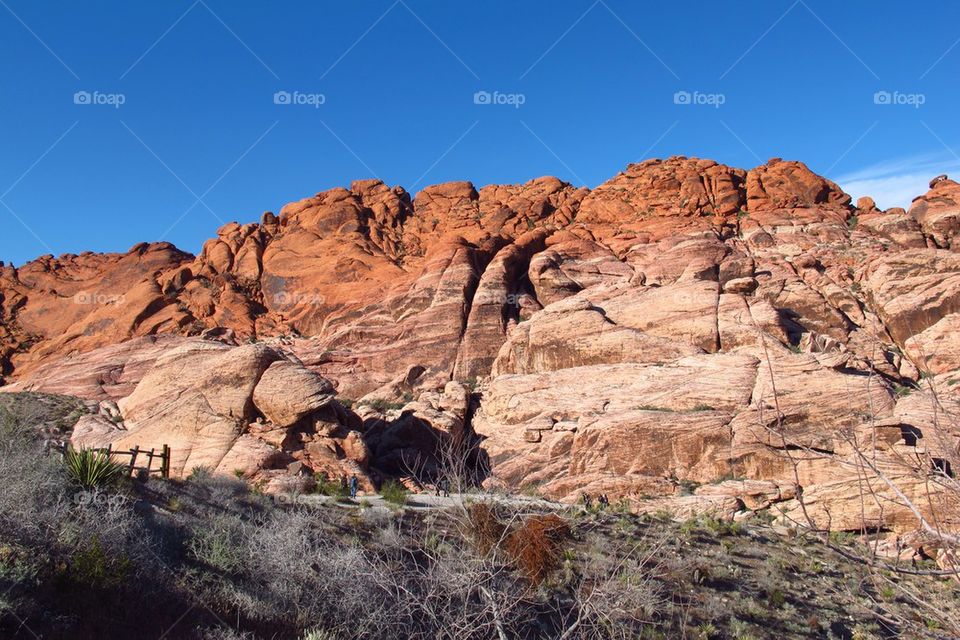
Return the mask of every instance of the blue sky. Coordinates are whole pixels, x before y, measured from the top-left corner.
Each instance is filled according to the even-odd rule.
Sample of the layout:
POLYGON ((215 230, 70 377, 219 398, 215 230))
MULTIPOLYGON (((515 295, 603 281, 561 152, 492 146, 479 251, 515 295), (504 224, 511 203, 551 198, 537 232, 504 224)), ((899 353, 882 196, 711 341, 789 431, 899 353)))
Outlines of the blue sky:
POLYGON ((137 242, 164 239, 194 253, 224 220, 251 221, 283 204, 359 178, 374 176, 412 190, 447 180, 470 179, 478 186, 550 175, 593 187, 631 162, 676 154, 705 157, 748 169, 774 156, 802 160, 858 196, 869 192, 881 206, 907 205, 936 173, 960 172, 960 133, 957 128, 960 3, 790 0, 661 3, 613 0, 442 2, 436 0, 294 1, 167 0, 163 2, 0 0, 1 70, 6 81, 0 85, 0 259, 18 264, 46 252, 124 251, 137 242))

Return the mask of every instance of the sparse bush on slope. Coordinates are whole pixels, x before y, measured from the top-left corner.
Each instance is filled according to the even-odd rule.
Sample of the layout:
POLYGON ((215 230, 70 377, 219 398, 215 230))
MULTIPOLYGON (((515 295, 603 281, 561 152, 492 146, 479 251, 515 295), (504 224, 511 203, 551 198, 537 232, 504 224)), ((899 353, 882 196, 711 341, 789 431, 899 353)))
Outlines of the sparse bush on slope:
POLYGON ((395 505, 401 506, 406 503, 409 492, 400 482, 391 479, 385 482, 380 489, 380 493, 384 500, 395 505))
POLYGON ((173 637, 218 640, 436 638, 444 640, 537 639, 795 637, 868 637, 944 637, 943 621, 958 610, 958 597, 940 581, 901 577, 903 586, 923 595, 930 607, 921 611, 898 597, 889 598, 871 573, 813 541, 782 540, 760 524, 721 531, 707 518, 692 526, 610 510, 587 514, 522 508, 510 500, 475 503, 447 511, 309 506, 256 493, 235 477, 199 473, 184 482, 155 480, 82 490, 70 478, 56 455, 45 454, 19 418, 0 445, 0 637, 22 633, 24 621, 37 636, 83 638, 173 637))
POLYGON ((98 488, 96 482, 76 483, 57 454, 43 452, 33 421, 39 414, 21 407, 8 411, 1 409, 4 434, 0 441, 0 549, 0 573, 2 577, 2 621, 30 620, 54 637, 69 630, 80 638, 94 633, 93 618, 87 616, 90 607, 115 607, 113 619, 117 629, 136 622, 136 607, 165 601, 169 593, 153 550, 151 536, 142 518, 134 512, 135 500, 123 494, 98 488))

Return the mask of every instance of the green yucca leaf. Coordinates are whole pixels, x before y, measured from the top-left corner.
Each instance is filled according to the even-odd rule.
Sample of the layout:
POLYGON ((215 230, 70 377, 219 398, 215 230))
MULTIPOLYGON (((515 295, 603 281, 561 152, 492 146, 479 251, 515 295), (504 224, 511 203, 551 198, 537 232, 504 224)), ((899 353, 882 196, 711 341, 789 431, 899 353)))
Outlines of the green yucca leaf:
POLYGON ((120 477, 125 470, 124 466, 110 459, 109 455, 100 451, 82 448, 78 450, 68 446, 64 458, 64 462, 69 478, 86 490, 110 484, 120 477))

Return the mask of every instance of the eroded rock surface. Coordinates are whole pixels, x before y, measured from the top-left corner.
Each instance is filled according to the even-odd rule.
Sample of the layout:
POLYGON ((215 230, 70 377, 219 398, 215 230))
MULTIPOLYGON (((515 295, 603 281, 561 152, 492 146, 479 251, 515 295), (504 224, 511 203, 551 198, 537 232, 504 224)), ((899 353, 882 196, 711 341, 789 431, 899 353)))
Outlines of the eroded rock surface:
MULTIPOLYGON (((76 430, 85 441, 174 446, 178 474, 200 464, 276 482, 282 473, 358 473, 367 482, 381 472, 402 475, 413 465, 438 466, 438 446, 480 438, 489 484, 532 489, 570 502, 589 492, 627 499, 637 508, 717 509, 728 515, 771 507, 833 529, 908 528, 914 516, 894 507, 858 511, 857 453, 866 442, 896 478, 896 460, 910 459, 934 473, 960 468, 956 401, 960 377, 960 260, 957 253, 960 185, 940 178, 909 208, 880 211, 869 197, 857 201, 801 163, 776 159, 748 171, 692 157, 638 163, 591 191, 551 178, 477 188, 467 181, 430 186, 415 194, 368 179, 294 202, 254 223, 224 225, 195 258, 163 243, 138 245, 125 254, 44 257, 21 267, 0 266, 0 365, 11 390, 41 390, 118 403, 120 415, 86 419, 76 430)), ((921 492, 921 483, 906 479, 904 492, 921 492)), ((870 489, 883 503, 885 488, 870 489)))

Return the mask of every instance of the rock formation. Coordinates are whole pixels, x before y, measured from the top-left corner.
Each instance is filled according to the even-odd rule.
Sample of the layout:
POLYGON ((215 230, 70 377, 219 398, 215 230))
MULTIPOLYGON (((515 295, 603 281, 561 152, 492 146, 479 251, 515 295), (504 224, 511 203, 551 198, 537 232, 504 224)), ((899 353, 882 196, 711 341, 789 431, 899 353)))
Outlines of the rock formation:
MULTIPOLYGON (((871 487, 877 503, 866 509, 854 500, 863 487, 858 452, 866 441, 892 475, 904 457, 936 470, 960 469, 957 453, 960 365, 960 184, 941 176, 910 208, 880 211, 869 197, 857 201, 801 163, 775 159, 749 171, 691 157, 637 163, 592 191, 549 178, 477 189, 467 181, 430 186, 414 196, 371 179, 321 193, 263 215, 259 223, 224 225, 195 258, 164 243, 136 246, 125 254, 43 257, 22 267, 0 267, 0 363, 10 389, 48 390, 118 404, 121 422, 89 419, 76 430, 92 441, 145 446, 172 444, 179 474, 199 464, 280 483, 286 469, 361 474, 365 482, 410 471, 410 464, 436 466, 438 444, 479 440, 492 485, 529 489, 572 502, 585 492, 630 500, 636 508, 715 509, 732 515, 773 504, 790 517, 837 529, 913 527, 913 514, 886 501, 889 486, 871 487)), ((922 502, 923 487, 910 481, 903 490, 922 502)))

